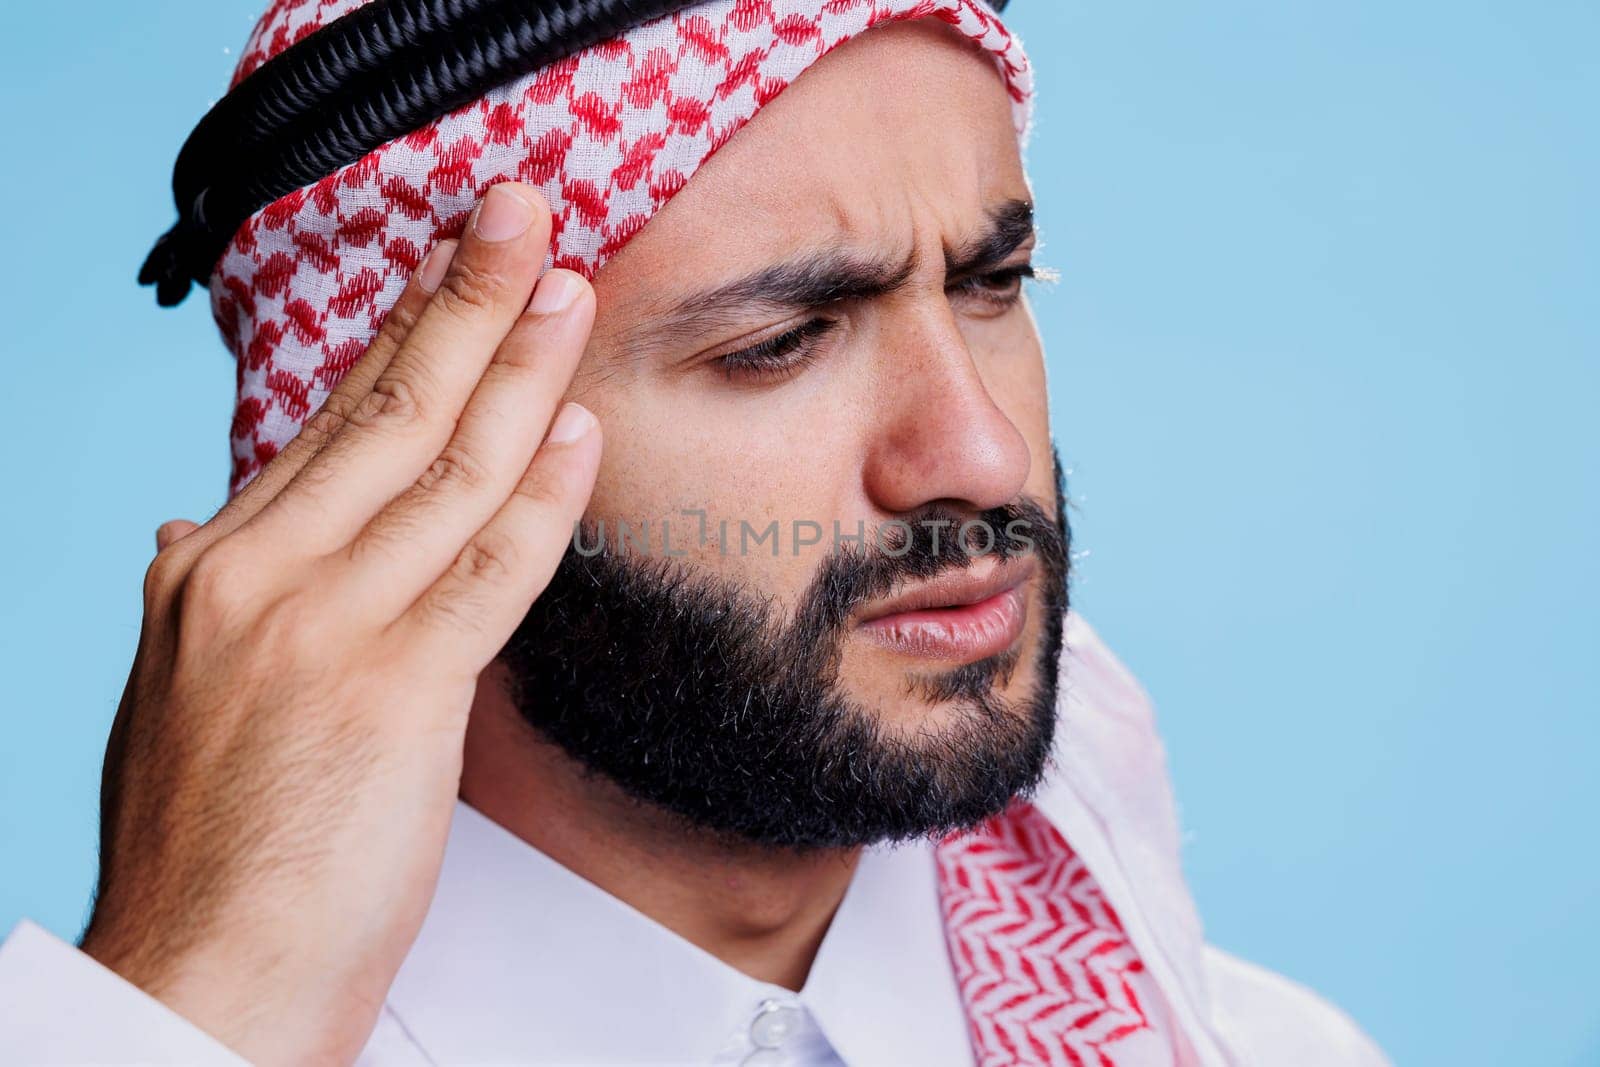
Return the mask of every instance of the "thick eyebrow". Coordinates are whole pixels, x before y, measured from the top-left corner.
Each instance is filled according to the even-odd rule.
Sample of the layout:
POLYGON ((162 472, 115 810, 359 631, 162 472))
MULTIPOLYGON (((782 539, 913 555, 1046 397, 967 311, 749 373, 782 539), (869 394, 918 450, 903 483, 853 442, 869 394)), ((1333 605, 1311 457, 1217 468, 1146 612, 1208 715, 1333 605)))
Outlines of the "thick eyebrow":
POLYGON ((847 299, 865 299, 885 295, 904 285, 914 271, 915 263, 910 258, 898 263, 884 259, 876 260, 846 251, 821 251, 773 265, 680 302, 663 316, 666 323, 699 320, 729 308, 792 309, 816 307, 847 299))
POLYGON ((946 250, 945 265, 947 278, 959 277, 985 271, 999 264, 1035 236, 1034 205, 1027 200, 1010 199, 990 210, 986 227, 971 240, 956 248, 946 250))
MULTIPOLYGON (((694 336, 744 310, 786 311, 820 307, 837 301, 885 296, 904 286, 915 271, 916 263, 910 256, 898 261, 841 250, 823 250, 781 262, 684 299, 649 320, 627 347, 634 348, 642 342, 694 336)), ((989 210, 984 228, 960 246, 945 249, 946 276, 961 276, 991 269, 1034 236, 1034 208, 1029 200, 1007 199, 989 210)))

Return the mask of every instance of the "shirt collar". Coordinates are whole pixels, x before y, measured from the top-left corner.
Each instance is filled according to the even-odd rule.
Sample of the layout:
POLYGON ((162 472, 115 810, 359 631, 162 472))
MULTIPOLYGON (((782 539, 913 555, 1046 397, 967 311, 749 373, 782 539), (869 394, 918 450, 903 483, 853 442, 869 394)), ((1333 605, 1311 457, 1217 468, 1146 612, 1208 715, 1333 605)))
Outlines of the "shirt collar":
POLYGON ((970 1064, 964 1017, 946 950, 930 843, 867 850, 825 936, 805 987, 799 994, 745 975, 538 851, 469 806, 458 802, 434 899, 417 940, 390 989, 389 1008, 433 1063, 510 1062, 712 1063, 725 1058, 767 999, 800 1005, 846 1063, 911 1062, 930 1065, 970 1064))
POLYGON ((800 996, 846 1064, 970 1065, 972 1061, 966 1015, 949 958, 933 843, 926 840, 898 846, 867 849, 823 942, 800 996))

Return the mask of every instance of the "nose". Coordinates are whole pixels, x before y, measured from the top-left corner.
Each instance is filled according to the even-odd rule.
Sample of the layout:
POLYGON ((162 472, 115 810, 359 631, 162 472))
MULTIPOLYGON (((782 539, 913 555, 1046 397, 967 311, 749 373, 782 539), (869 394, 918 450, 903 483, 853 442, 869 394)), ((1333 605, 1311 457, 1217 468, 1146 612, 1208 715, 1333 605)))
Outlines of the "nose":
POLYGON ((887 344, 879 407, 880 417, 866 459, 865 490, 876 505, 891 514, 911 512, 936 502, 975 512, 1012 503, 1024 487, 1031 463, 1027 442, 1006 413, 996 404, 949 306, 940 300, 937 307, 924 307, 894 327, 887 344))

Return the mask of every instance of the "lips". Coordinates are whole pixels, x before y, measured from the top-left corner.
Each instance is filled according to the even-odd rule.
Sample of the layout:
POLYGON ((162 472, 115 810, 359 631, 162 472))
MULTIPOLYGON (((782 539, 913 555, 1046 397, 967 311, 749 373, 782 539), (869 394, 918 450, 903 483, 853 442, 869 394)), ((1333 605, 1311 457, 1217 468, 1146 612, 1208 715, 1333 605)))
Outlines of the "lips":
POLYGON ((1037 568, 1032 557, 1013 557, 1004 560, 989 557, 961 571, 950 572, 864 609, 856 628, 866 638, 888 650, 910 656, 964 663, 993 656, 1010 648, 1022 634, 1027 612, 1026 586, 1037 568))

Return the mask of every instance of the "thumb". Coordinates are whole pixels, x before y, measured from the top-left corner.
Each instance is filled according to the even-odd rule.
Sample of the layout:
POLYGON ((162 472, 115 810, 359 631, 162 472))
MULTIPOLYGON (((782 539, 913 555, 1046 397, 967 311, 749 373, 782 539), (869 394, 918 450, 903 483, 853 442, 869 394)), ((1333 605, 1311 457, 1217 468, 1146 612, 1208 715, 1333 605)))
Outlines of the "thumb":
POLYGON ((175 519, 167 521, 157 528, 155 536, 158 551, 162 550, 189 533, 198 528, 198 524, 187 519, 175 519))

